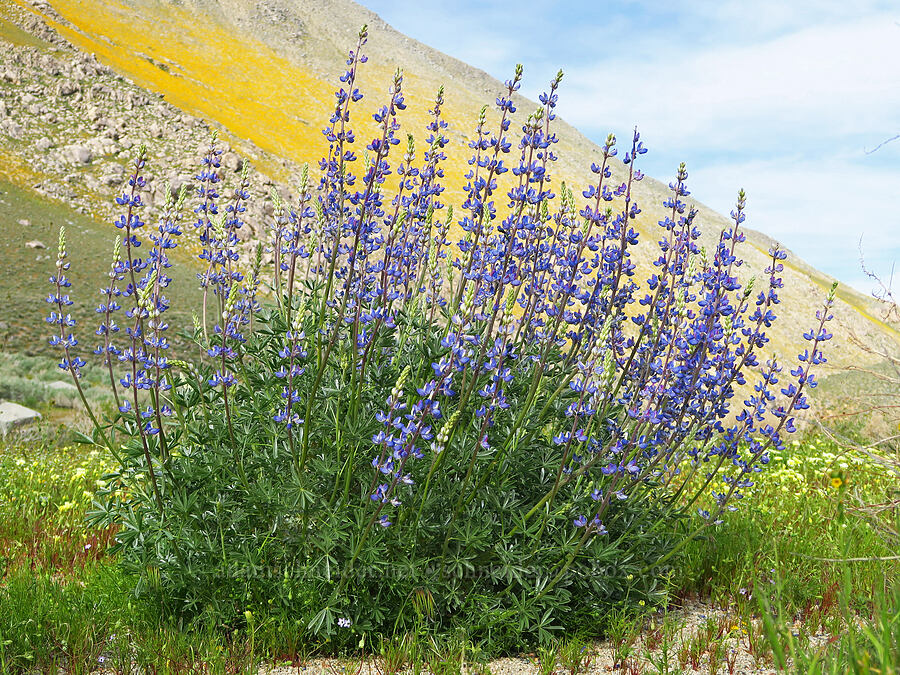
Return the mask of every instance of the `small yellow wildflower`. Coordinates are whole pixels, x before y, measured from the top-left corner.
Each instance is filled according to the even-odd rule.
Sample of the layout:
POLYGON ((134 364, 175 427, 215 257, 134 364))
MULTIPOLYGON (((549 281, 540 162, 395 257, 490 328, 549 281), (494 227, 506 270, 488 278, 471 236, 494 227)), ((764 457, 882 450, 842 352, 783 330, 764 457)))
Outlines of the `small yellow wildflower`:
POLYGON ((844 481, 839 477, 836 476, 831 478, 831 486, 836 489, 841 487, 843 485, 844 481))

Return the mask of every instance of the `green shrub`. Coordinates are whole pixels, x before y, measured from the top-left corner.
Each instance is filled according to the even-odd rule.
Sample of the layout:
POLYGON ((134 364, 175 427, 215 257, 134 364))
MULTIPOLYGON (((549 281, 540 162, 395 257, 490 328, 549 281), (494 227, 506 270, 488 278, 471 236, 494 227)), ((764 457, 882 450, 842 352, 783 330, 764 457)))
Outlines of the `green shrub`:
MULTIPOLYGON (((265 272, 262 246, 249 268, 241 263, 238 234, 248 196, 246 167, 237 187, 220 196, 219 149, 212 140, 197 179, 196 222, 203 294, 191 335, 198 352, 170 358, 165 290, 187 192, 169 200, 145 250, 140 248, 144 151, 136 159, 116 226, 121 230, 100 304, 99 346, 119 415, 96 426, 92 442, 108 447, 119 464, 92 522, 117 525, 119 561, 141 581, 137 590, 181 616, 204 616, 224 626, 249 626, 262 615, 339 647, 357 644, 359 633, 464 630, 503 649, 549 639, 565 630, 592 631, 617 601, 658 601, 686 543, 722 518, 793 427, 793 412, 807 407, 804 388, 815 384, 809 368, 822 360, 832 290, 788 384, 780 383, 781 363, 758 361, 777 303, 785 254, 776 247, 759 288, 738 282, 736 247, 743 240, 744 194, 714 251, 701 251, 682 166, 671 186, 657 264, 643 289, 634 280, 636 159, 646 151, 636 131, 624 156, 626 182, 610 183, 617 140, 609 136, 581 206, 570 187, 555 184, 552 124, 561 72, 523 126, 515 159, 509 133, 521 68, 498 100, 499 123, 492 134, 483 109, 474 136, 465 200, 457 210, 441 202, 446 124, 441 116, 442 91, 432 107, 426 150, 420 159, 411 136, 401 145, 402 74, 396 74, 360 173, 350 118, 361 95, 354 85, 365 35, 351 54, 325 135, 330 147, 316 188, 305 170, 296 206, 276 203, 271 239, 273 305, 260 308, 257 295, 265 272), (752 394, 733 410, 732 401, 756 365, 762 373, 752 394), (686 516, 699 511, 701 527, 686 528, 686 516), (713 506, 698 509, 697 499, 709 491, 713 506)), ((77 377, 85 364, 72 331, 64 233, 49 301, 61 366, 77 377)))

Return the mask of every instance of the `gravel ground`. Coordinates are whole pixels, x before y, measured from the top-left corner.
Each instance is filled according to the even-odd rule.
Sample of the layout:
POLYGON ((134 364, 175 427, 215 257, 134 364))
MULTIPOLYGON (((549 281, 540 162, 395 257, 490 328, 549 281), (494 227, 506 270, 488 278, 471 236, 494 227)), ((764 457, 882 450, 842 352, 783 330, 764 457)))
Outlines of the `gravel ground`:
MULTIPOLYGON (((582 668, 577 671, 578 675, 613 673, 632 675, 668 672, 709 674, 724 673, 739 675, 779 673, 769 655, 754 656, 750 649, 747 631, 734 615, 702 603, 694 602, 681 609, 668 614, 672 626, 668 649, 668 670, 665 669, 660 629, 652 624, 661 625, 662 616, 653 617, 631 644, 615 646, 608 641, 598 643, 587 649, 582 668), (706 626, 714 623, 722 635, 711 638, 710 645, 722 644, 718 657, 710 664, 710 651, 705 651, 697 658, 691 659, 691 645, 706 643, 703 636, 706 626)), ((362 663, 338 659, 316 659, 303 664, 262 668, 259 672, 266 675, 314 674, 349 675, 387 675, 389 671, 375 658, 362 663)), ((549 670, 542 669, 537 655, 524 654, 516 657, 498 659, 487 664, 487 669, 477 664, 465 664, 463 672, 475 674, 507 675, 520 674, 549 675, 549 670)), ((824 633, 810 635, 810 649, 817 649, 827 644, 829 636, 824 633)), ((571 669, 558 662, 553 674, 573 673, 571 669)), ((431 672, 426 664, 419 669, 408 668, 405 672, 431 672)), ((757 645, 764 646, 765 640, 757 625, 757 645)))

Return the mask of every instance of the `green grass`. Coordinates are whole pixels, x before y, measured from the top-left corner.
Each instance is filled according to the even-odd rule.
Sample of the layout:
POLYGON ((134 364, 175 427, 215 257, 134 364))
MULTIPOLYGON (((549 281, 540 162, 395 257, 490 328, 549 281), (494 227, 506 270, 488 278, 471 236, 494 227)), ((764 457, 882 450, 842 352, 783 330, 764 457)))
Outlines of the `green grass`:
MULTIPOLYGON (((897 673, 900 666, 900 590, 897 561, 875 559, 895 555, 899 545, 891 533, 900 530, 898 506, 873 511, 862 506, 896 501, 900 478, 885 468, 875 469, 863 454, 845 452, 832 442, 811 436, 773 459, 770 469, 712 537, 691 544, 683 566, 672 573, 672 608, 682 599, 702 597, 717 610, 694 633, 686 633, 675 612, 638 606, 612 608, 602 628, 617 659, 633 672, 689 672, 712 659, 715 672, 728 672, 734 646, 751 652, 758 663, 800 672, 897 673)), ((247 672, 263 662, 303 663, 313 654, 330 652, 328 646, 304 641, 304 627, 253 615, 244 627, 217 627, 198 620, 184 626, 134 597, 135 584, 153 584, 152 570, 140 580, 123 575, 110 552, 115 532, 88 528, 84 518, 111 462, 101 452, 73 445, 65 428, 34 441, 15 436, 0 453, 0 607, 0 672, 50 671, 89 672, 101 665, 117 673, 133 667, 159 672, 247 672)), ((344 655, 336 667, 353 673, 362 655, 373 660, 384 673, 405 668, 436 673, 487 672, 490 644, 472 644, 464 634, 435 641, 426 634, 363 637, 358 651, 344 655)), ((583 673, 593 657, 590 644, 577 636, 547 645, 530 658, 538 669, 583 673)))
MULTIPOLYGON (((842 571, 849 566, 853 578, 852 591, 860 601, 888 578, 896 580, 899 567, 896 561, 859 561, 851 564, 824 559, 873 558, 895 555, 899 542, 880 536, 879 530, 854 513, 863 504, 874 504, 897 498, 900 472, 876 465, 863 453, 838 447, 833 441, 819 437, 809 437, 802 442, 794 441, 784 453, 774 454, 768 469, 748 492, 740 506, 715 533, 714 540, 696 542, 690 553, 683 584, 693 583, 697 591, 713 595, 727 589, 722 587, 722 579, 732 579, 736 588, 749 588, 762 578, 771 578, 782 572, 789 574, 783 586, 784 597, 798 610, 817 601, 828 587, 841 579, 842 571)), ((896 506, 879 514, 884 526, 900 518, 896 506)))
POLYGON ((30 47, 35 47, 41 49, 48 49, 52 46, 43 40, 20 28, 16 25, 2 16, 0 16, 0 39, 17 46, 30 47))
MULTIPOLYGON (((66 408, 77 408, 81 406, 77 393, 68 389, 55 389, 49 385, 55 382, 71 383, 71 378, 68 372, 61 371, 53 360, 44 356, 36 357, 4 352, 0 352, 0 399, 14 401, 28 407, 39 408, 42 413, 52 411, 51 403, 66 408)), ((108 376, 105 370, 92 363, 82 369, 82 386, 89 402, 93 405, 104 405, 113 400, 108 391, 108 376)))
MULTIPOLYGON (((803 442, 795 441, 782 453, 774 454, 769 469, 749 492, 738 510, 708 540, 694 542, 676 587, 702 595, 724 611, 723 623, 738 627, 751 651, 757 651, 761 662, 796 672, 835 672, 896 673, 900 667, 900 562, 896 559, 900 544, 900 457, 886 464, 875 464, 864 452, 843 448, 828 438, 809 436, 803 442)), ((707 646, 717 644, 710 637, 707 646)))
POLYGON ((155 615, 153 607, 146 607, 134 600, 134 581, 120 573, 108 551, 115 538, 112 529, 96 530, 85 527, 85 515, 109 465, 98 453, 64 443, 65 437, 47 441, 38 450, 14 445, 0 455, 0 604, 0 672, 51 671, 61 668, 70 673, 91 672, 101 665, 119 672, 129 671, 128 663, 169 673, 203 664, 213 672, 234 672, 250 665, 254 657, 245 639, 233 639, 215 628, 195 625, 188 631, 155 615))

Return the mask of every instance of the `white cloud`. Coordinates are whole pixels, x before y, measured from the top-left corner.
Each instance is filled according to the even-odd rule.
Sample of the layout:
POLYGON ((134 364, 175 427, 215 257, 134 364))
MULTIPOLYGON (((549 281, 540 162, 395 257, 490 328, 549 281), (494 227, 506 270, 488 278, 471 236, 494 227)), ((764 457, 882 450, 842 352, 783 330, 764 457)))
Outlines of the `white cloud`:
POLYGON ((826 161, 786 164, 773 159, 702 166, 692 172, 690 180, 694 195, 716 210, 725 213, 730 209, 738 188, 743 187, 748 193, 747 226, 767 233, 813 265, 864 292, 871 288, 859 265, 860 240, 868 266, 883 275, 888 275, 893 261, 900 259, 900 211, 896 203, 896 195, 900 194, 900 165, 891 172, 834 158, 826 161))
POLYGON ((851 24, 815 26, 759 44, 737 47, 718 45, 696 50, 687 45, 681 53, 656 53, 626 60, 618 59, 570 71, 570 83, 560 103, 561 113, 568 121, 585 130, 604 125, 626 129, 634 123, 668 147, 721 148, 724 144, 731 150, 774 141, 773 133, 782 141, 825 142, 866 131, 882 133, 895 131, 900 104, 900 29, 889 15, 868 17, 851 24))

